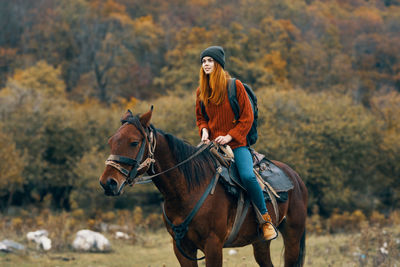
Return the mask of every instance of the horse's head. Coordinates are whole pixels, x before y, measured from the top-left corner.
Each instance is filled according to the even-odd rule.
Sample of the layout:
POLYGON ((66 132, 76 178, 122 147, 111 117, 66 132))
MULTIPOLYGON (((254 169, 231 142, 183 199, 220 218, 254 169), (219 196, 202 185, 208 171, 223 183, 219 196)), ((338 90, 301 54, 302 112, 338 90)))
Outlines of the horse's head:
POLYGON ((115 196, 120 194, 126 184, 133 185, 137 176, 142 174, 148 170, 153 161, 153 152, 155 148, 155 133, 150 125, 150 121, 152 114, 153 106, 150 111, 140 116, 133 116, 129 109, 121 119, 122 125, 118 130, 108 141, 110 147, 111 153, 106 162, 106 167, 99 180, 101 185, 105 191, 105 194, 115 196))

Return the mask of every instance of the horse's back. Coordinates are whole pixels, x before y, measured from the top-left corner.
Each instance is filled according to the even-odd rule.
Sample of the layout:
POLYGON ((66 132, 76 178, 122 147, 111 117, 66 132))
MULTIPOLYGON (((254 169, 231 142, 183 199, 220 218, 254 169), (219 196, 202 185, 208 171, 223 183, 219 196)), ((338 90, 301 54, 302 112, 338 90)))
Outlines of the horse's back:
POLYGON ((272 161, 272 162, 285 172, 286 175, 290 178, 293 183, 294 186, 293 191, 297 194, 302 198, 304 203, 307 203, 308 193, 307 189, 303 181, 297 172, 293 170, 290 166, 285 163, 279 161, 273 160, 272 161))

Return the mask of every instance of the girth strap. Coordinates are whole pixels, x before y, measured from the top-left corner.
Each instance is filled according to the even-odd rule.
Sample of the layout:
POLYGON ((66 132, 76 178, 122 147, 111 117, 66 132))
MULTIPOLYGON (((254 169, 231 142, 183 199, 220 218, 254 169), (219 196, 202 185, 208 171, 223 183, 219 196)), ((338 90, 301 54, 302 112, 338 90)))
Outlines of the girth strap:
POLYGON ((224 245, 224 248, 229 247, 235 239, 246 217, 250 204, 249 198, 244 198, 244 194, 241 190, 240 196, 238 200, 238 206, 236 212, 234 223, 230 234, 227 240, 224 245))
POLYGON ((196 204, 192 211, 190 213, 181 224, 177 225, 174 225, 167 216, 165 211, 164 204, 164 202, 162 206, 163 214, 165 218, 166 221, 172 229, 174 233, 174 238, 176 242, 176 245, 181 254, 185 257, 193 261, 201 260, 205 258, 205 256, 204 256, 200 258, 193 258, 187 255, 183 250, 181 246, 181 241, 185 236, 188 230, 188 227, 190 223, 210 193, 214 185, 215 180, 218 178, 219 174, 220 173, 216 172, 207 188, 206 189, 202 196, 196 204))

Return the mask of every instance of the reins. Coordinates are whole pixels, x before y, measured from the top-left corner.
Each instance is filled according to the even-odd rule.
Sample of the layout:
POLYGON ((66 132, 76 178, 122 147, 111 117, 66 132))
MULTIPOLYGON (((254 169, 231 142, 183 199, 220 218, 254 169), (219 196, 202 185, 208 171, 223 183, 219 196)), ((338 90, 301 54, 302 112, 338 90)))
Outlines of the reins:
POLYGON ((138 178, 135 183, 140 184, 148 183, 151 182, 151 179, 158 176, 168 172, 186 163, 199 155, 205 150, 213 145, 212 143, 206 144, 202 143, 200 149, 198 150, 193 154, 191 156, 170 168, 166 170, 156 174, 148 176, 143 176, 138 178))

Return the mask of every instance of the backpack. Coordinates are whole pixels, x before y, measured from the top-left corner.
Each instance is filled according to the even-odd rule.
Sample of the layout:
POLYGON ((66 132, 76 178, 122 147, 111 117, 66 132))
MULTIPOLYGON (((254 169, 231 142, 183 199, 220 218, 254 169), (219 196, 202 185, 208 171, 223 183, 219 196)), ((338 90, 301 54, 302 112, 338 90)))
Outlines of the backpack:
MULTIPOLYGON (((248 84, 243 83, 243 85, 249 98, 252 107, 254 118, 254 120, 250 130, 246 138, 249 145, 254 145, 256 142, 258 137, 257 128, 258 115, 257 98, 254 92, 248 84)), ((235 121, 239 119, 239 106, 236 95, 237 91, 236 84, 236 78, 231 78, 228 87, 228 98, 235 117, 235 121)), ((208 122, 209 118, 206 113, 204 103, 200 102, 201 106, 201 110, 204 117, 208 122)))

